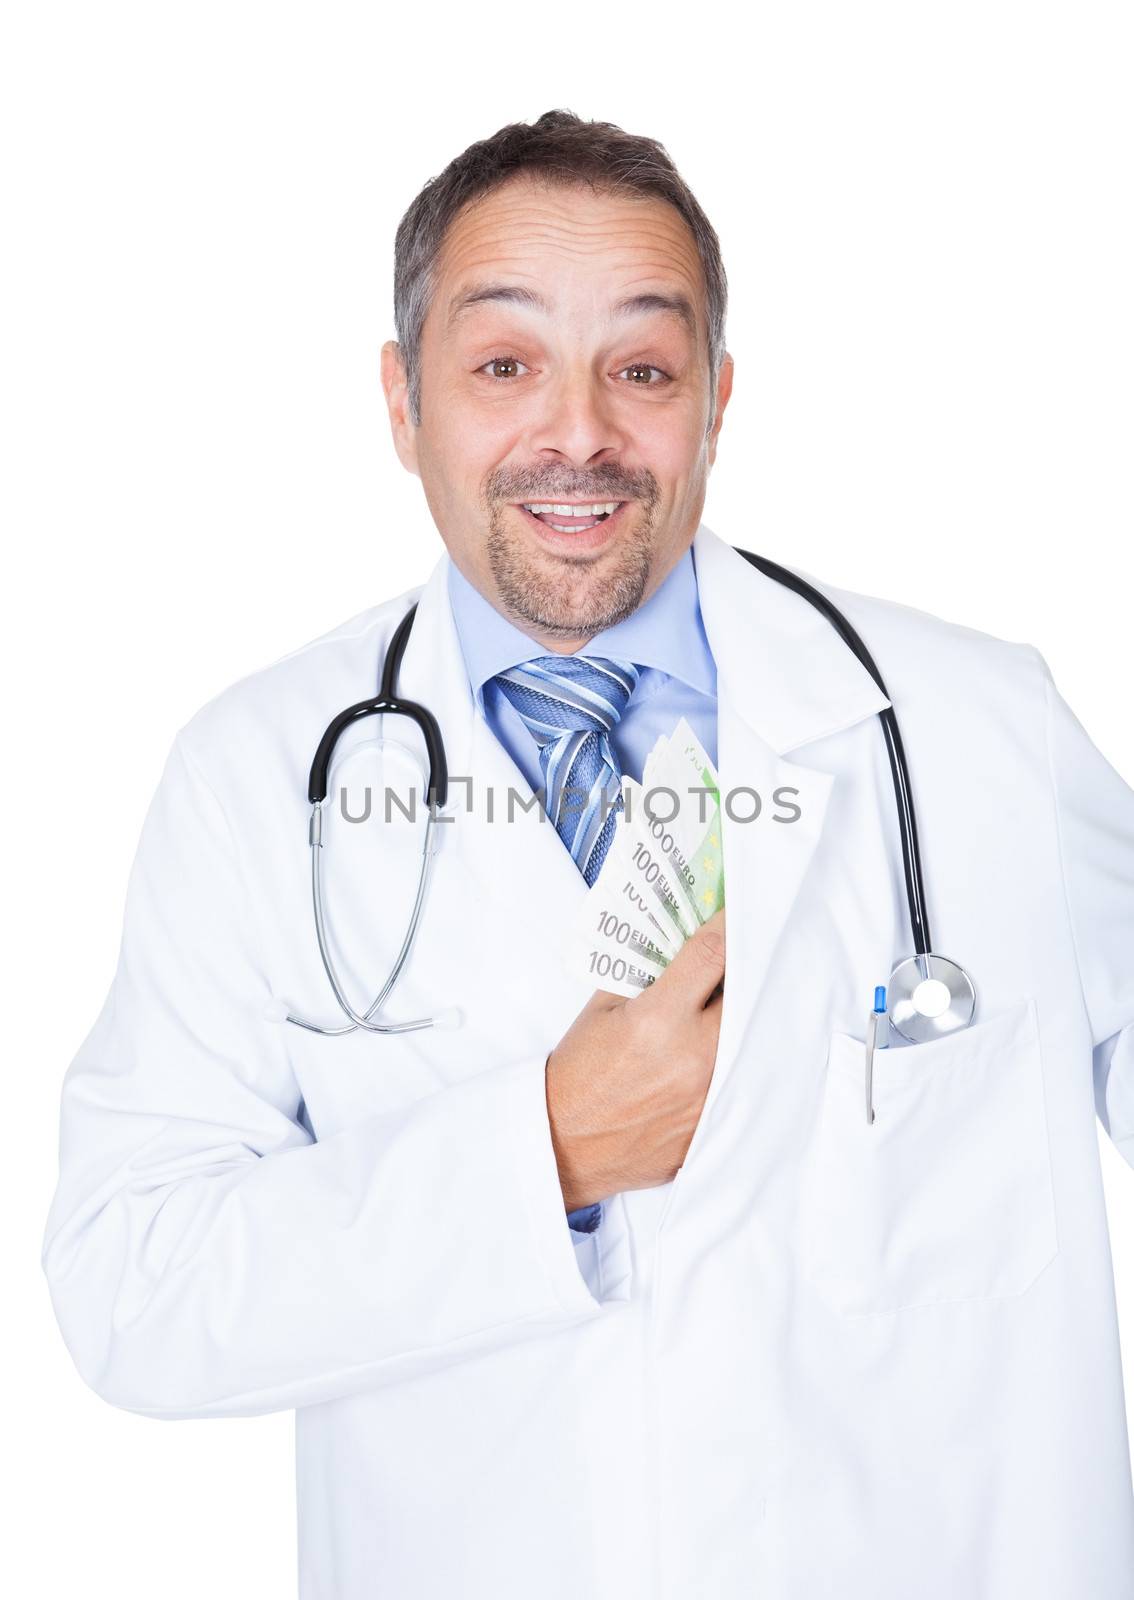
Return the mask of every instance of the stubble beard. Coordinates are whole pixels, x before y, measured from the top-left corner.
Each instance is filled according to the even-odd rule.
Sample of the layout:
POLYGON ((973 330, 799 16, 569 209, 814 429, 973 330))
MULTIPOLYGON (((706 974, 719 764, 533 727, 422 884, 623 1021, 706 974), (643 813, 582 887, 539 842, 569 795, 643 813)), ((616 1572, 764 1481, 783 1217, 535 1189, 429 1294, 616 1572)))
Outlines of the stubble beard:
POLYGON ((597 562, 562 559, 525 547, 523 533, 508 526, 505 508, 498 503, 491 506, 486 550, 499 600, 519 626, 527 625, 545 636, 567 639, 590 638, 625 619, 639 607, 647 588, 654 554, 655 526, 653 503, 641 501, 635 506, 636 519, 614 548, 597 562))

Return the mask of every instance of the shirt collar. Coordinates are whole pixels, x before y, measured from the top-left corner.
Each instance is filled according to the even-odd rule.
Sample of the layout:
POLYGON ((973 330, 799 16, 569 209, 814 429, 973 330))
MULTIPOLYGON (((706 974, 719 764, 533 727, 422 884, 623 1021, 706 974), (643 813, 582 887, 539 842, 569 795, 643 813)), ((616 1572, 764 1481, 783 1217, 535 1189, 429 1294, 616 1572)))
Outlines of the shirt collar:
MULTIPOLYGON (((716 668, 701 617, 694 552, 691 547, 654 593, 628 617, 595 635, 579 653, 625 660, 663 672, 710 696, 716 693, 716 668)), ((473 693, 481 704, 484 685, 498 673, 520 663, 550 653, 545 646, 529 637, 500 613, 448 559, 448 588, 453 615, 473 693)))

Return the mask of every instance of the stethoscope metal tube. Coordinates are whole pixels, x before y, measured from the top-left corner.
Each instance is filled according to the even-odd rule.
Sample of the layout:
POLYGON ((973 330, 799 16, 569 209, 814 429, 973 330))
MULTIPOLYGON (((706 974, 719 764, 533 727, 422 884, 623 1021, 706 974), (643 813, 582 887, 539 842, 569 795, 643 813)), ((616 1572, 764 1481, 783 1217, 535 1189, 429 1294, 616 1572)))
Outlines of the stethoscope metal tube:
POLYGON ((360 1014, 351 1006, 331 954, 326 924, 322 870, 322 801, 313 806, 309 829, 312 876, 312 898, 317 938, 323 966, 338 1004, 350 1021, 345 1025, 332 1028, 317 1024, 289 1013, 287 1020, 323 1036, 340 1036, 360 1029, 381 1034, 395 1034, 421 1030, 436 1025, 436 1016, 400 1022, 375 1022, 371 1020, 390 994, 399 978, 416 936, 437 843, 437 813, 431 808, 427 819, 415 899, 410 919, 400 951, 382 988, 366 1011, 360 1014))

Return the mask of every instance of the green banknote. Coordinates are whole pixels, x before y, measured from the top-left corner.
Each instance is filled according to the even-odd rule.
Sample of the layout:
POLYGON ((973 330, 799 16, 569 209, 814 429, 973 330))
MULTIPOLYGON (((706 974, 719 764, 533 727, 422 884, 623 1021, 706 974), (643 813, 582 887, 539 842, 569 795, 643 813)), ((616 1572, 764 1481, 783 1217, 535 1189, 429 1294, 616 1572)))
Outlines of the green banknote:
POLYGON ((595 987, 631 998, 655 982, 684 942, 725 903, 720 786, 715 768, 684 718, 670 736, 659 739, 647 760, 642 784, 624 777, 622 788, 623 801, 613 839, 598 877, 581 903, 574 946, 586 977, 595 987))

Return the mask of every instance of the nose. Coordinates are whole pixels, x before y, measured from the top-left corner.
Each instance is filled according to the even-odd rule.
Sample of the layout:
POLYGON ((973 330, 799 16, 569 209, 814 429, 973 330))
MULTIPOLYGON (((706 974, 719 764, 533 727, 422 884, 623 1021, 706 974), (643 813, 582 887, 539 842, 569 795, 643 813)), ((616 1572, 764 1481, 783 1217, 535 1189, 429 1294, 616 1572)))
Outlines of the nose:
POLYGON ((612 395, 606 391, 603 379, 585 368, 579 367, 563 373, 542 392, 543 404, 530 432, 529 446, 536 455, 553 455, 580 468, 604 459, 617 457, 627 444, 626 434, 617 417, 612 395))

